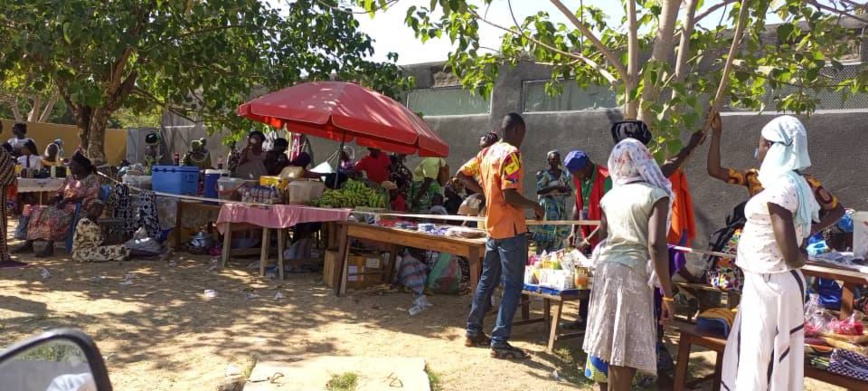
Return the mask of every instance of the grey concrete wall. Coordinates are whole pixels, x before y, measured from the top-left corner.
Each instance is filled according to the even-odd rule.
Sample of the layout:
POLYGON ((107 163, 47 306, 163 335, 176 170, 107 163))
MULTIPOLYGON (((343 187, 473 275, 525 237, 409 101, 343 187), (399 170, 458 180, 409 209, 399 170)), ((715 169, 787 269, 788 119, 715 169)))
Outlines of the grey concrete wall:
MULTIPOLYGON (((862 112, 836 112, 816 113, 805 121, 809 134, 810 150, 814 166, 810 171, 848 207, 860 210, 868 210, 868 181, 865 169, 868 159, 864 155, 868 148, 868 111, 862 112)), ((535 172, 545 167, 546 152, 555 149, 565 153, 572 149, 584 149, 596 163, 606 164, 613 142, 609 130, 611 123, 623 118, 618 110, 587 110, 589 111, 523 113, 529 131, 521 148, 525 165, 525 194, 532 197, 535 192, 535 172)), ((479 137, 483 132, 497 128, 502 117, 509 112, 522 112, 522 82, 548 79, 551 73, 545 66, 529 63, 521 63, 515 68, 503 67, 494 89, 490 114, 467 116, 448 116, 428 117, 424 118, 450 145, 451 153, 447 160, 453 171, 477 153, 479 137)), ((704 244, 710 232, 720 227, 731 208, 748 197, 745 189, 723 183, 707 176, 705 166, 708 143, 698 149, 685 166, 693 197, 699 231, 698 242, 704 244)), ((776 114, 724 113, 723 120, 725 129, 722 151, 724 165, 742 169, 757 167, 753 155, 761 128, 776 114)), ((422 64, 408 69, 416 78, 420 89, 446 85, 456 82, 443 74, 443 64, 422 64)), ((318 163, 338 148, 336 143, 312 138, 316 159, 318 163)), ((418 157, 410 157, 408 166, 413 169, 418 161, 418 157)), ((361 148, 358 153, 366 153, 361 148)))

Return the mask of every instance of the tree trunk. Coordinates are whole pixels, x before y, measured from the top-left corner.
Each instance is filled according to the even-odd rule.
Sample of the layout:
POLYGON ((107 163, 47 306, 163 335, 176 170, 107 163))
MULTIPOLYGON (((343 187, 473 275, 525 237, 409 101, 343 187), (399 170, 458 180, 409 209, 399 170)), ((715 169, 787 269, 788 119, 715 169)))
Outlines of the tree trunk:
POLYGON ((625 114, 627 119, 637 119, 640 106, 638 96, 634 98, 634 92, 638 86, 639 49, 638 36, 638 27, 636 9, 636 5, 634 1, 628 0, 627 3, 628 33, 628 63, 626 72, 627 76, 625 82, 625 114))
MULTIPOLYGON (((648 62, 652 67, 656 63, 666 63, 671 64, 674 46, 674 34, 679 8, 681 4, 681 0, 664 0, 662 3, 662 9, 650 60, 648 62)), ((642 102, 656 102, 660 95, 660 90, 657 85, 651 82, 649 75, 645 75, 645 85, 642 92, 642 102)), ((645 122, 652 117, 651 113, 647 108, 641 108, 641 116, 645 122)), ((665 76, 662 73, 657 76, 657 83, 661 83, 665 76)), ((653 126, 653 122, 648 122, 649 126, 653 126)), ((659 65, 656 66, 659 70, 659 65)))
POLYGON ((111 113, 103 107, 99 107, 80 106, 74 111, 77 126, 81 143, 80 148, 89 159, 96 165, 101 165, 106 163, 104 147, 105 132, 108 119, 111 113))
POLYGON ((34 94, 30 99, 32 104, 27 116, 27 122, 38 122, 40 111, 42 104, 42 98, 40 94, 34 94))
POLYGON ((44 107, 41 114, 38 119, 38 122, 48 122, 51 114, 56 103, 59 97, 57 93, 54 93, 44 107))

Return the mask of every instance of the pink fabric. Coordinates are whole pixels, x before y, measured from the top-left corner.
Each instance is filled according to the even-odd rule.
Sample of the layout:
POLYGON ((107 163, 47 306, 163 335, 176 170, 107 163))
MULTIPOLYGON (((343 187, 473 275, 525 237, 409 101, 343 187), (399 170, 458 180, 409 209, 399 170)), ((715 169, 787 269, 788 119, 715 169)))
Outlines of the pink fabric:
POLYGON ((339 209, 319 208, 300 205, 273 205, 269 207, 261 207, 228 203, 222 205, 216 224, 219 233, 224 233, 226 224, 230 223, 234 224, 245 223, 268 228, 289 228, 301 223, 340 221, 346 220, 351 213, 351 209, 339 209))

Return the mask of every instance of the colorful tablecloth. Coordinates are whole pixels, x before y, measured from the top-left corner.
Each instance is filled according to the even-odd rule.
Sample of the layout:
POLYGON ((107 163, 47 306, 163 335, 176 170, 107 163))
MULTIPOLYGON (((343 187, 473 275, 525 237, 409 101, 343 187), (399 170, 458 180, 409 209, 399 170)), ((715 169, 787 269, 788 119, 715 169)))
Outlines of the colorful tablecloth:
POLYGON ((224 204, 221 208, 216 225, 218 230, 223 233, 227 224, 245 223, 268 228, 289 228, 300 223, 346 221, 352 211, 349 209, 337 209, 312 207, 301 205, 274 205, 266 207, 252 206, 241 204, 224 204))
POLYGON ((65 179, 61 178, 18 178, 18 182, 17 193, 24 193, 47 192, 56 192, 60 190, 64 183, 65 179))

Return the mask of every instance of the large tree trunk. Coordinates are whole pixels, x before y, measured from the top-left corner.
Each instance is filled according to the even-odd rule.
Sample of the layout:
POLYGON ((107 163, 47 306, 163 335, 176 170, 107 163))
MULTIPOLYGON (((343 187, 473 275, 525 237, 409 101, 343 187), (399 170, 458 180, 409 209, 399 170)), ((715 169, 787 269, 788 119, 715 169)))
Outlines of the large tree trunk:
MULTIPOLYGON (((674 45, 674 36, 678 13, 680 7, 682 2, 679 0, 663 0, 659 23, 652 51, 652 55, 648 64, 655 67, 654 63, 666 63, 671 64, 672 60, 674 45)), ((645 85, 642 92, 642 102, 656 102, 660 95, 660 90, 657 85, 652 85, 649 74, 645 74, 645 85)), ((650 126, 653 126, 653 121, 649 121, 653 115, 646 107, 640 109, 640 119, 647 122, 650 126)), ((657 80, 658 86, 664 77, 664 75, 659 73, 657 80)), ((671 73, 673 67, 669 67, 671 73)))
POLYGON ((79 106, 74 112, 75 117, 81 143, 80 148, 85 154, 96 165, 101 165, 106 163, 104 147, 105 132, 111 112, 103 107, 99 107, 79 106))

